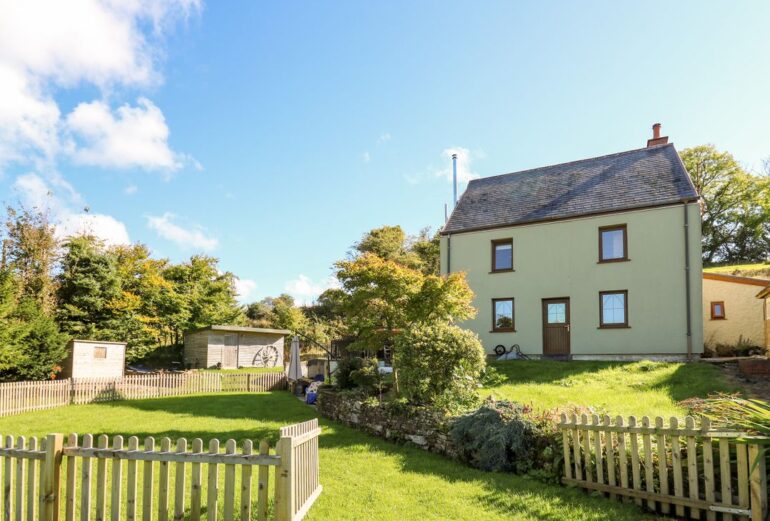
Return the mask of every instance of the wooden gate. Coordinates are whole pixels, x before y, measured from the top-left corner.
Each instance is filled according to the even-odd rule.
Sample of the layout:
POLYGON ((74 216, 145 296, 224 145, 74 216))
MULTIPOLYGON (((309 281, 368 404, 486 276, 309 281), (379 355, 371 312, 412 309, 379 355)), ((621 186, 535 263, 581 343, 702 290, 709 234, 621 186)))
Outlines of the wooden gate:
POLYGON ((608 494, 612 498, 632 498, 639 505, 658 512, 696 519, 716 520, 718 515, 724 520, 745 519, 764 521, 767 513, 767 486, 766 457, 761 448, 769 439, 747 437, 745 433, 712 428, 707 418, 702 419, 698 428, 693 417, 686 417, 683 427, 675 417, 667 423, 660 416, 652 422, 645 415, 639 423, 635 417, 629 417, 627 423, 619 415, 613 422, 608 415, 601 419, 595 414, 589 420, 585 414, 579 419, 574 415, 569 419, 562 414, 560 425, 563 441, 565 483, 608 494))
POLYGON ((321 430, 318 426, 318 420, 314 419, 305 422, 281 428, 280 433, 281 437, 276 447, 277 454, 281 457, 280 471, 277 477, 276 494, 276 510, 280 519, 299 520, 303 518, 322 491, 319 478, 318 440, 321 430))

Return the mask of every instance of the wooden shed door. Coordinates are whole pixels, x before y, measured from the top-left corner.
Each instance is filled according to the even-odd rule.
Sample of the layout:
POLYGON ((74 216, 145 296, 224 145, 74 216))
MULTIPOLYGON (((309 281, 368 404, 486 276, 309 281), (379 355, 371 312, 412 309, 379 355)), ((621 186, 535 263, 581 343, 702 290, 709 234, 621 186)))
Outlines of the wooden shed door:
POLYGON ((542 303, 543 337, 543 354, 547 356, 568 356, 570 353, 570 303, 569 298, 561 298, 557 299, 543 299, 542 303))
POLYGON ((238 348, 238 334, 226 334, 224 337, 224 342, 222 362, 222 367, 225 368, 232 369, 237 368, 238 348))

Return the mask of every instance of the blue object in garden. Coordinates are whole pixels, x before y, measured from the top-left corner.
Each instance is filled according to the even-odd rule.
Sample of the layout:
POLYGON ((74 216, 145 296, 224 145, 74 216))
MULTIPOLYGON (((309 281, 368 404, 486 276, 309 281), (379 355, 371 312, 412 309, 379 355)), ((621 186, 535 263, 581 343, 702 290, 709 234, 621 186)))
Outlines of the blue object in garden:
POLYGON ((317 393, 315 392, 308 392, 306 398, 306 403, 310 405, 312 405, 316 403, 317 397, 317 393))

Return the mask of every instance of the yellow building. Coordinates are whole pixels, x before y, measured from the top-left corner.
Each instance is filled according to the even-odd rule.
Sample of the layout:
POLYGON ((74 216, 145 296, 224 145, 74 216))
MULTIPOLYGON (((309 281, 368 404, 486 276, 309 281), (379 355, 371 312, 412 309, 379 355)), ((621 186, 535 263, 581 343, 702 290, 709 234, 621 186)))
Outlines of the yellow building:
POLYGON ((656 133, 647 148, 471 181, 441 233, 441 273, 464 272, 475 295, 476 317, 461 324, 477 333, 489 354, 497 347, 518 344, 524 354, 586 359, 595 358, 626 359, 654 357, 678 359, 703 353, 702 278, 699 198, 675 148, 656 133))
POLYGON ((739 343, 768 348, 765 329, 765 323, 767 314, 765 296, 768 292, 764 290, 770 286, 770 280, 748 277, 714 273, 703 273, 703 316, 705 344, 710 347, 721 345, 734 346, 739 343))

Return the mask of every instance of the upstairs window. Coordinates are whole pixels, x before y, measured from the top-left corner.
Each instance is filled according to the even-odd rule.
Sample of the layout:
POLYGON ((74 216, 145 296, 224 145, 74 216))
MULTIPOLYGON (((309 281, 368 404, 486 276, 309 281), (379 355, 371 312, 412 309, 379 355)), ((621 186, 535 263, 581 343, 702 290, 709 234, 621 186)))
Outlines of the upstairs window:
POLYGON ((510 332, 515 331, 514 314, 514 299, 511 298, 492 299, 493 317, 493 332, 510 332))
POLYGON ((627 229, 625 224, 599 228, 599 262, 611 262, 624 261, 628 260, 627 243, 627 229))
POLYGON ((97 359, 106 359, 107 355, 107 348, 102 346, 95 346, 94 349, 94 358, 97 359))
POLYGON ((600 328, 623 328, 628 327, 628 293, 625 289, 621 291, 612 291, 600 292, 600 328))
POLYGON ((724 301, 712 301, 710 305, 711 305, 711 319, 713 320, 722 319, 726 319, 724 301))
POLYGON ((492 241, 492 272, 513 271, 513 256, 512 239, 500 239, 492 241))

